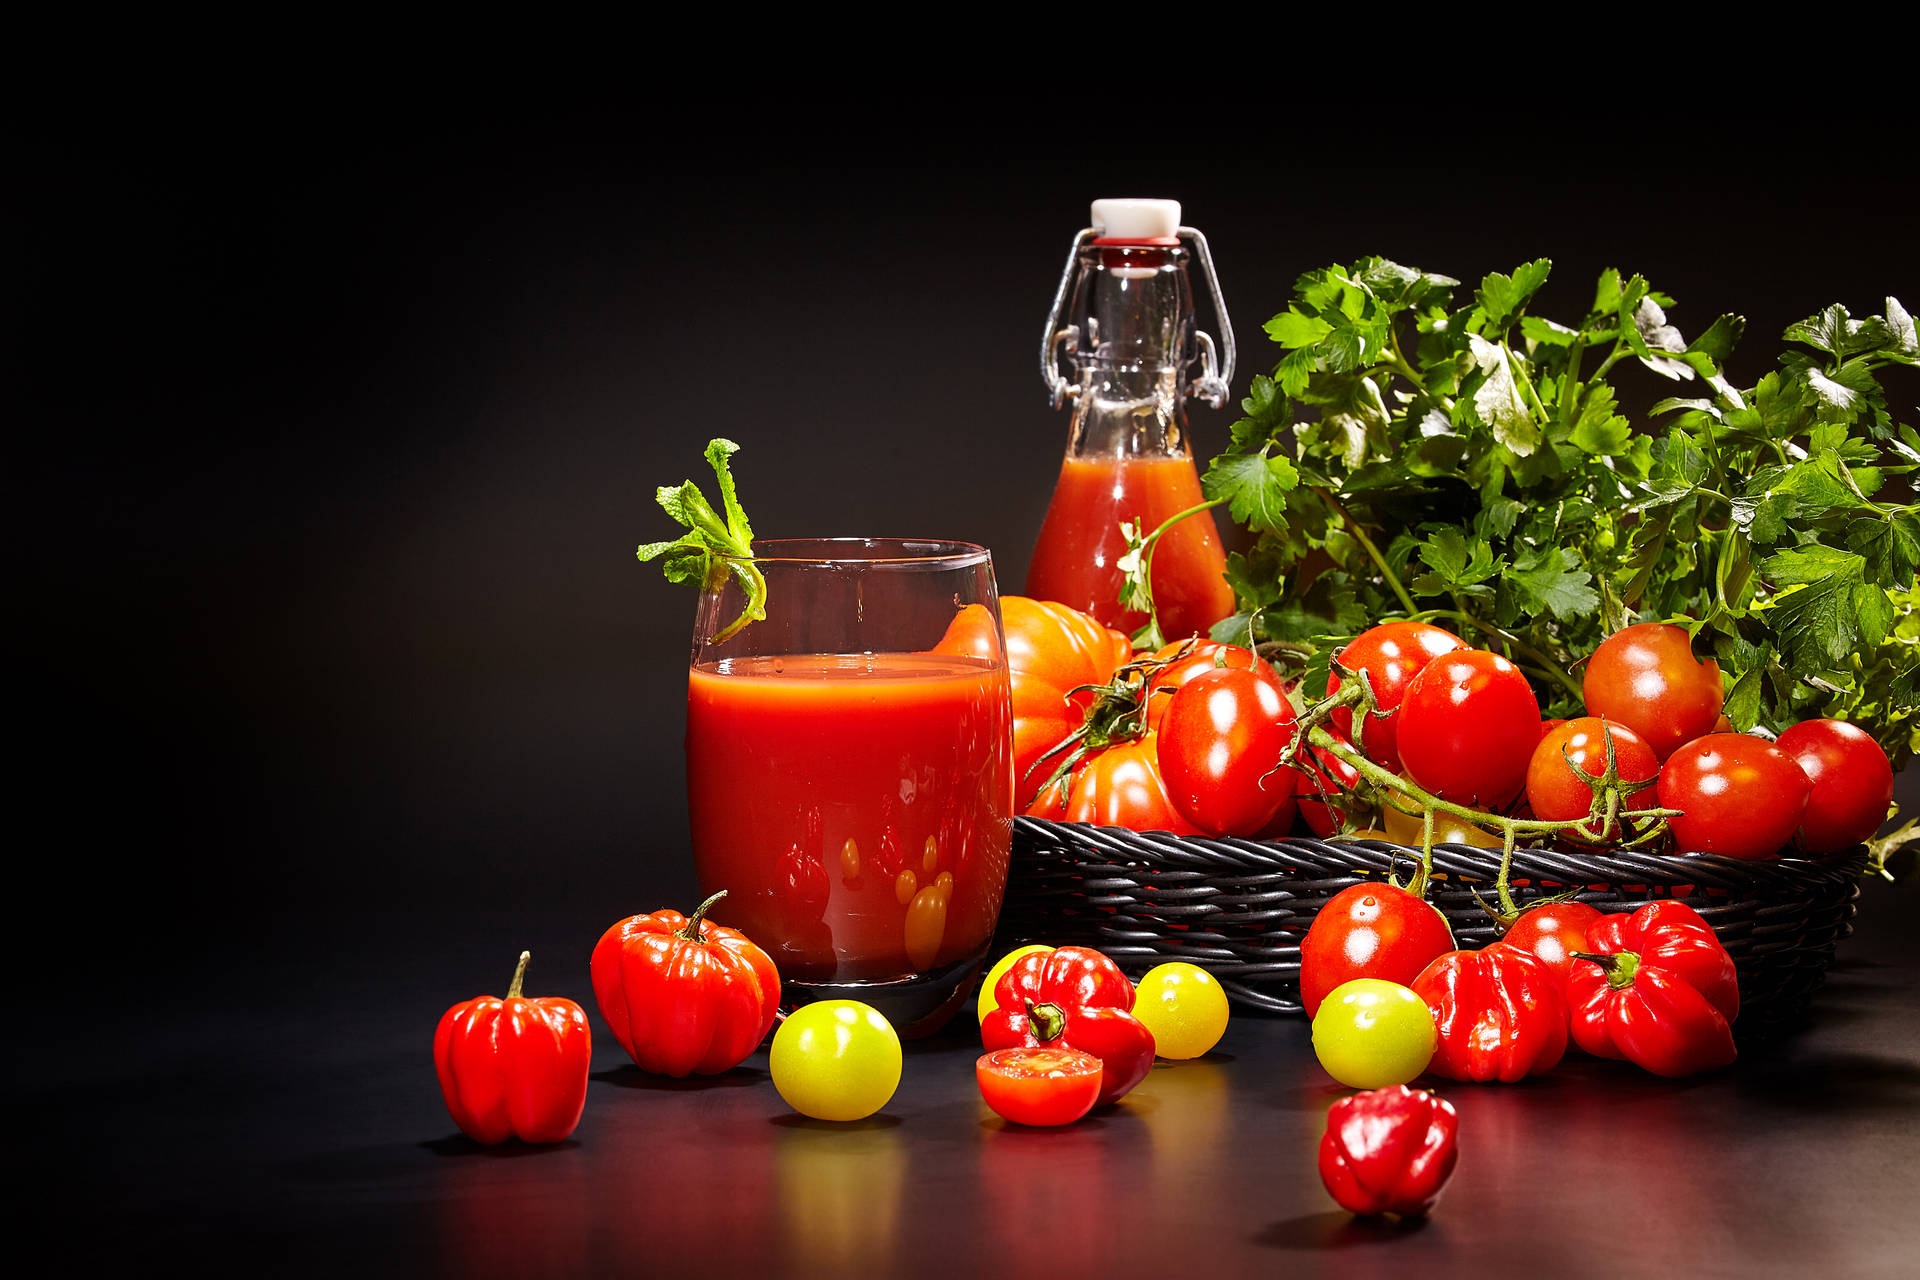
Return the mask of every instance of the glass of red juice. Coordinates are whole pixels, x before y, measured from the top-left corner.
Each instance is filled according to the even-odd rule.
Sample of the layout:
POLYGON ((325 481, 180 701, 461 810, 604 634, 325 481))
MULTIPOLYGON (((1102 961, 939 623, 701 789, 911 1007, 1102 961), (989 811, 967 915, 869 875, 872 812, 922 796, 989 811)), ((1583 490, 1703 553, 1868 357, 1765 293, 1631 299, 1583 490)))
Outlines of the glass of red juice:
POLYGON ((791 1006, 823 998, 856 998, 878 1009, 904 1034, 929 1034, 954 1014, 985 959, 1005 891, 1013 804, 1010 682, 990 553, 972 544, 901 539, 756 540, 753 564, 767 581, 766 616, 718 639, 745 605, 737 573, 704 590, 696 619, 689 683, 686 747, 692 841, 702 893, 727 892, 712 914, 767 949, 783 977, 783 1002, 791 1006))

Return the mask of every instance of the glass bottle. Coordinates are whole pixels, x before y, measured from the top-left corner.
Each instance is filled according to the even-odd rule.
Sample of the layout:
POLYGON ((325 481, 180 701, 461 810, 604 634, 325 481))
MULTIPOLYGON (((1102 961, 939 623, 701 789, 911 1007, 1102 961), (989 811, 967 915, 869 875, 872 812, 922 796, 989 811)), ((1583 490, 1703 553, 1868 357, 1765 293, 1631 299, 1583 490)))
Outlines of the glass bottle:
MULTIPOLYGON (((1185 402, 1190 393, 1218 408, 1226 398, 1236 356, 1232 333, 1205 239, 1197 230, 1181 225, 1179 202, 1164 200, 1095 200, 1091 225, 1075 238, 1048 321, 1042 349, 1042 371, 1056 408, 1071 401, 1072 417, 1062 469, 1038 538, 1026 583, 1027 595, 1074 606, 1127 633, 1144 624, 1145 615, 1118 605, 1127 541, 1118 526, 1131 521, 1144 538, 1169 518, 1204 501, 1189 441, 1185 402), (1188 265, 1198 259, 1221 326, 1224 368, 1217 368, 1214 342, 1197 327, 1188 265), (1071 362, 1071 377, 1058 366, 1063 356, 1071 362)), ((1169 640, 1202 634, 1233 611, 1234 595, 1224 579, 1225 554, 1210 510, 1183 518, 1161 537, 1153 554, 1150 581, 1163 632, 1169 640)))

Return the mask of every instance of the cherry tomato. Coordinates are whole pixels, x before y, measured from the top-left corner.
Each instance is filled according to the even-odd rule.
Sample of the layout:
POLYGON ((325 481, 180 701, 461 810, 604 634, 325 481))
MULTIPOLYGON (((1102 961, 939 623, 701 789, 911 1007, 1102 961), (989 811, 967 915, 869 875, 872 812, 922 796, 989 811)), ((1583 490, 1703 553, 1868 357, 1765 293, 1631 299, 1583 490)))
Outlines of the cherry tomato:
POLYGON ((1686 629, 1671 624, 1646 623, 1629 626, 1602 641, 1588 661, 1583 678, 1583 694, 1587 713, 1629 727, 1642 737, 1662 762, 1682 744, 1712 732, 1721 713, 1724 696, 1721 674, 1715 660, 1696 661, 1686 629))
POLYGON ((1310 745, 1295 770, 1299 814, 1316 835, 1325 838, 1340 831, 1342 814, 1338 808, 1317 797, 1336 797, 1358 785, 1360 774, 1339 757, 1310 745))
POLYGON ((1312 1019, 1312 1041, 1316 1056, 1326 1072, 1341 1084, 1360 1089, 1373 1089, 1409 1082, 1426 1070, 1438 1045, 1437 1030, 1431 1010, 1409 986, 1391 981, 1365 978, 1349 981, 1330 992, 1312 1019))
MULTIPOLYGON (((1455 635, 1430 624, 1407 620, 1380 624, 1358 635, 1335 656, 1327 687, 1329 697, 1341 687, 1344 672, 1356 675, 1365 671, 1376 705, 1375 714, 1366 717, 1357 740, 1368 758, 1397 773, 1401 767, 1397 746, 1399 711, 1409 683, 1434 657, 1469 647, 1455 635)), ((1353 740, 1353 708, 1343 707, 1335 711, 1330 720, 1343 737, 1353 740)))
POLYGON ((1503 941, 1531 953, 1547 965, 1563 988, 1572 965, 1574 952, 1592 952, 1587 935, 1589 928, 1603 918, 1603 912, 1585 903, 1561 902, 1541 905, 1525 910, 1503 937, 1503 941))
POLYGON ((1036 944, 1030 944, 1010 951, 992 966, 982 983, 977 1003, 978 1017, 981 1022, 998 1007, 994 997, 994 990, 1000 978, 1021 958, 1028 954, 1050 951, 1054 948, 1036 944))
POLYGON ((882 1108, 897 1090, 902 1068, 902 1052, 897 1034, 884 1017, 868 1005, 853 1000, 830 1000, 802 1006, 787 1017, 775 1034, 769 1055, 772 1080, 781 1097, 797 1112, 816 1119, 840 1121, 863 1119, 882 1108))
POLYGON ((1538 701, 1522 673, 1508 659, 1484 650, 1459 650, 1436 657, 1412 679, 1401 702, 1398 747, 1405 774, 1443 799, 1481 809, 1502 809, 1520 795, 1525 783, 1528 764, 1541 735, 1538 701))
POLYGON ((1087 759, 1076 771, 1066 806, 1066 820, 1145 831, 1165 831, 1178 835, 1200 834, 1199 829, 1178 811, 1168 795, 1159 765, 1157 735, 1149 734, 1143 738, 1114 745, 1087 759))
MULTIPOLYGON (((1543 737, 1531 756, 1526 779, 1527 802, 1537 820, 1567 821, 1586 817, 1591 811, 1594 792, 1581 776, 1599 778, 1606 774, 1607 744, 1611 740, 1617 776, 1622 783, 1651 782, 1659 773, 1660 765, 1647 743, 1632 730, 1599 717, 1583 717, 1566 722, 1543 737)), ((1573 838, 1606 843, 1619 837, 1617 822, 1602 832, 1571 828, 1561 834, 1573 838)), ((1622 807, 1647 807, 1628 800, 1622 807)))
POLYGON ((1245 669, 1219 668, 1201 672, 1182 685, 1170 700, 1158 733, 1158 760, 1167 791, 1178 811, 1204 832, 1217 836, 1250 836, 1261 830, 1293 793, 1298 774, 1274 766, 1294 733, 1295 714, 1275 683, 1245 669))
POLYGON ((1890 762, 1881 746, 1860 728, 1842 721, 1820 718, 1794 725, 1779 736, 1775 748, 1794 759, 1813 784, 1805 814, 1794 841, 1805 852, 1820 854, 1837 852, 1868 840, 1885 820, 1892 796, 1893 778, 1890 762))
POLYGON ((1286 685, 1269 664, 1244 647, 1208 640, 1174 642, 1155 652, 1152 657, 1167 664, 1156 671, 1146 686, 1145 724, 1148 729, 1157 730, 1175 693, 1197 675, 1223 667, 1251 671, 1269 684, 1285 701, 1286 685))
POLYGON ((1091 1054, 1065 1047, 1005 1048, 977 1058, 976 1075, 983 1098, 994 1111, 1007 1120, 1030 1126, 1055 1126, 1074 1122, 1091 1110, 1099 1094, 1103 1073, 1102 1061, 1091 1054))
POLYGON ((1456 948, 1449 925, 1437 909, 1408 891, 1384 882, 1353 885, 1337 894, 1318 911, 1301 945, 1300 984, 1303 1009, 1312 1018, 1330 991, 1355 978, 1378 978, 1408 986, 1435 957, 1456 948))
POLYGON ((1163 1059, 1185 1060, 1199 1057, 1210 1051, 1224 1034, 1230 1016, 1228 997, 1213 976, 1205 970, 1185 962, 1168 962, 1149 970, 1138 982, 1133 1013, 1153 1034, 1156 1054, 1163 1059))
POLYGON ((1677 851, 1711 853, 1734 858, 1761 859, 1776 857, 1798 828, 1807 809, 1812 782, 1793 758, 1760 738, 1736 733, 1707 735, 1681 746, 1668 757, 1659 776, 1657 792, 1661 807, 1684 811, 1669 820, 1677 851))

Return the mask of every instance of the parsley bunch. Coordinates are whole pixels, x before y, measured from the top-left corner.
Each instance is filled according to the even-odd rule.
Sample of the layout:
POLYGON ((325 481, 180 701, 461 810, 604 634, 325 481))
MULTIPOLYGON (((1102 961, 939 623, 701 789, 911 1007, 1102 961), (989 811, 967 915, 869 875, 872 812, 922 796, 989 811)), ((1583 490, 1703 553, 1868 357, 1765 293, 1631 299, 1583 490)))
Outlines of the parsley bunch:
POLYGON ((1527 311, 1552 266, 1545 258, 1485 278, 1459 306, 1456 280, 1374 257, 1302 275, 1291 303, 1265 330, 1286 352, 1270 377, 1255 377, 1229 448, 1209 465, 1203 488, 1257 536, 1250 550, 1228 559, 1239 612, 1214 628, 1214 637, 1295 657, 1316 692, 1331 654, 1360 630, 1390 616, 1429 618, 1511 658, 1533 677, 1549 717, 1581 714, 1576 666, 1609 634, 1637 620, 1678 622, 1721 664, 1734 727, 1779 729, 1815 715, 1849 719, 1874 734, 1897 763, 1920 747, 1920 589, 1920 516, 1906 479, 1920 464, 1920 433, 1895 417, 1880 379, 1890 368, 1920 363, 1914 320, 1890 297, 1882 315, 1857 320, 1837 304, 1789 328, 1779 368, 1743 390, 1724 371, 1745 321, 1724 314, 1690 342, 1665 319, 1670 300, 1637 275, 1601 274, 1588 315, 1571 327, 1527 311), (1610 374, 1635 368, 1688 385, 1692 394, 1661 400, 1638 425, 1623 416, 1610 374))

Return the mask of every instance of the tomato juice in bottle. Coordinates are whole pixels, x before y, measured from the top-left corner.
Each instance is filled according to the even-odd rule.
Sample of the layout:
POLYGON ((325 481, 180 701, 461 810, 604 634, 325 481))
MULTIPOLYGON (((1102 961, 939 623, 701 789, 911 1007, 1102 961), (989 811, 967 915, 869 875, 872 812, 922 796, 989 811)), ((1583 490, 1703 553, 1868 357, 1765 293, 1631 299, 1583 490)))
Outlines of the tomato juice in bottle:
POLYGON ((977 961, 988 945, 1004 891, 1012 808, 1008 669, 963 655, 923 653, 765 655, 697 663, 690 667, 686 751, 692 832, 702 893, 727 889, 720 916, 768 949, 785 980, 879 983, 977 961))
MULTIPOLYGON (((1204 237, 1181 223, 1178 202, 1153 200, 1095 200, 1092 225, 1076 238, 1046 332, 1041 365, 1056 406, 1071 400, 1072 416, 1063 465, 1029 565, 1026 594, 1084 610, 1106 624, 1130 633, 1145 622, 1145 614, 1118 605, 1127 542, 1119 527, 1126 520, 1145 538, 1170 518, 1205 501, 1187 434, 1186 399, 1193 392, 1219 408, 1226 395, 1235 356, 1232 335, 1204 237), (1216 373, 1213 341, 1196 327, 1188 266, 1198 257, 1222 326, 1225 368, 1216 373), (1071 360, 1071 378, 1057 367, 1061 358, 1071 360)), ((1225 554, 1211 511, 1199 511, 1174 524, 1154 545, 1149 583, 1166 639, 1200 635, 1234 611, 1234 593, 1224 580, 1225 554)))

